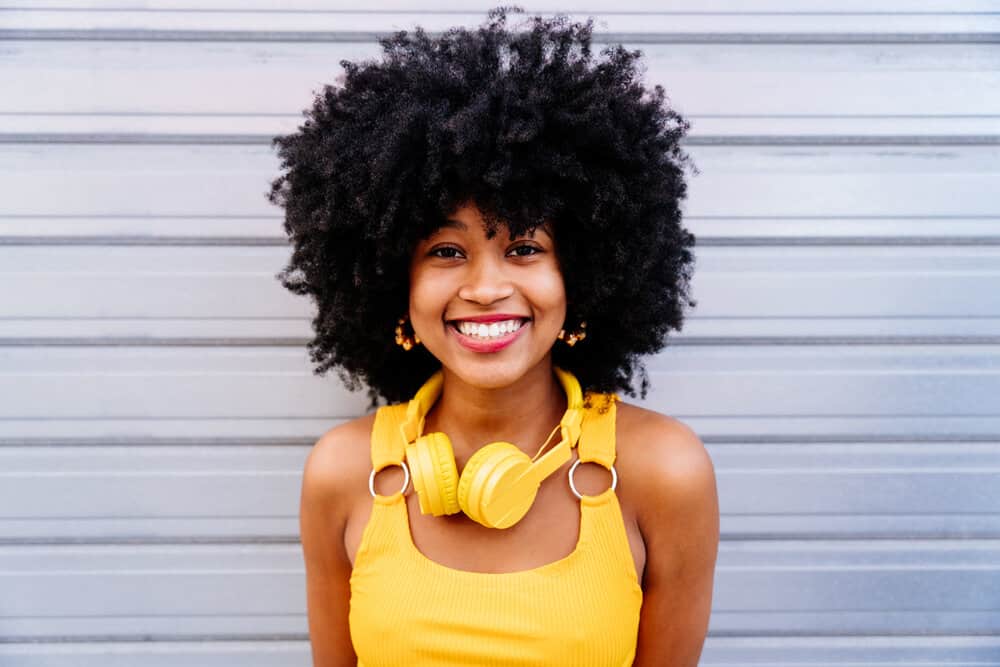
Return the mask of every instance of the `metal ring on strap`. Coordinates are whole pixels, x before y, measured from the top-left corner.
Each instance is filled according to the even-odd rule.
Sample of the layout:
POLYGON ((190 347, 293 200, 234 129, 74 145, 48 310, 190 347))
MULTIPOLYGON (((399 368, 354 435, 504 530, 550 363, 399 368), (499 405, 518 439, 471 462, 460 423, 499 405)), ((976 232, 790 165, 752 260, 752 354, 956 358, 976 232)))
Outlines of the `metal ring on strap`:
MULTIPOLYGON (((397 493, 403 493, 408 488, 410 480, 410 474, 407 466, 404 461, 401 461, 397 464, 403 468, 405 475, 405 480, 402 489, 397 493)), ((374 481, 377 471, 373 468, 370 474, 369 481, 369 488, 370 492, 373 497, 377 496, 374 486, 374 481)))
MULTIPOLYGON (((577 459, 571 467, 568 473, 569 483, 572 491, 577 498, 582 500, 582 496, 575 487, 573 475, 577 467, 582 461, 581 459, 577 459)), ((612 475, 612 481, 611 490, 615 490, 617 483, 617 473, 613 464, 610 468, 612 475)))

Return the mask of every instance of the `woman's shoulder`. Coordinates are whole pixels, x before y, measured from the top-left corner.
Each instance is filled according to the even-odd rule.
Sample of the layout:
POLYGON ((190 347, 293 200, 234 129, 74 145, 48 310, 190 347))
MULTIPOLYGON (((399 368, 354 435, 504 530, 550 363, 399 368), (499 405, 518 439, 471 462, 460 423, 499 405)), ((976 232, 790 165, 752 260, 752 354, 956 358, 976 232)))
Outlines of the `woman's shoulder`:
POLYGON ((695 431, 679 419, 645 408, 624 402, 618 402, 616 418, 616 467, 621 478, 630 488, 632 498, 641 499, 640 507, 651 508, 662 518, 661 510, 664 506, 677 508, 692 503, 703 503, 715 496, 716 486, 714 468, 707 450, 695 431))
POLYGON ((349 495, 357 496, 361 492, 368 493, 366 484, 371 466, 370 447, 371 430, 375 419, 375 412, 345 421, 331 428, 319 437, 307 456, 304 468, 303 483, 320 496, 326 496, 330 500, 342 500, 349 495))
POLYGON ((647 408, 623 401, 616 401, 616 436, 618 440, 624 440, 626 446, 636 447, 635 442, 647 443, 646 448, 668 450, 674 454, 697 452, 704 449, 704 445, 693 429, 681 420, 647 408))

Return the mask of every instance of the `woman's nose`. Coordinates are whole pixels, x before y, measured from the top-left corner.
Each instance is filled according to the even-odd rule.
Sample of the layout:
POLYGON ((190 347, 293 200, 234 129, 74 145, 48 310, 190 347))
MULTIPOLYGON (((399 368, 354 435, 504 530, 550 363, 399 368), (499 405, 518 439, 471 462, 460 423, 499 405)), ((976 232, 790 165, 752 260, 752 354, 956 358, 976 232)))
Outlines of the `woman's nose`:
POLYGON ((514 285, 504 271, 496 262, 485 260, 475 263, 470 269, 466 281, 459 290, 458 295, 461 299, 486 305, 501 300, 510 296, 514 293, 514 285))

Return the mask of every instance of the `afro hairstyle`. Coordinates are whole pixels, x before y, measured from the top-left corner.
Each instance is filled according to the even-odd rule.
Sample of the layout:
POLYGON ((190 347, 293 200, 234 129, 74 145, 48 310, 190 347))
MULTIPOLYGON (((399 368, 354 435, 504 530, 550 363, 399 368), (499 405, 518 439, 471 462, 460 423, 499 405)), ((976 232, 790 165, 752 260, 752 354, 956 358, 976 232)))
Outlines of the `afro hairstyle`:
POLYGON ((649 91, 638 81, 641 52, 610 45, 596 62, 591 53, 592 20, 570 23, 564 15, 526 19, 526 30, 508 29, 507 12, 524 12, 518 6, 494 8, 479 29, 452 28, 432 39, 421 27, 380 38, 381 58, 357 63, 341 59, 344 74, 336 86, 324 85, 296 132, 272 139, 282 162, 281 176, 271 182, 268 201, 285 209, 284 228, 293 250, 287 266, 276 276, 291 293, 312 296, 317 306, 309 349, 316 376, 334 367, 350 391, 367 387, 372 406, 408 399, 441 364, 420 344, 406 352, 395 343, 394 329, 408 308, 410 256, 416 244, 436 230, 457 207, 473 202, 481 212, 491 239, 504 226, 513 239, 549 222, 567 292, 567 331, 586 321, 586 339, 572 347, 556 343, 552 362, 576 375, 584 391, 634 393, 637 379, 643 399, 650 383, 640 357, 663 349, 668 331, 682 329, 685 306, 697 305, 689 296, 695 237, 681 225, 680 204, 686 195, 685 166, 698 173, 679 144, 690 124, 668 106, 662 86, 649 91))

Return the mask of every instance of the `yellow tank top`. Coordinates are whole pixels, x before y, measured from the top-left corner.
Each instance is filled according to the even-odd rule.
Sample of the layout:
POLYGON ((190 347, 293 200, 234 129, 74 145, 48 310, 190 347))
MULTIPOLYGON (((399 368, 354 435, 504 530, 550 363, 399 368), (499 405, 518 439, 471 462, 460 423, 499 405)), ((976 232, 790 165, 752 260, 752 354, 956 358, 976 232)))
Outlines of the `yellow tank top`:
MULTIPOLYGON (((616 492, 611 488, 596 496, 582 495, 578 542, 572 554, 534 569, 505 573, 483 573, 450 568, 426 557, 412 541, 404 492, 374 497, 371 516, 364 530, 351 575, 349 625, 359 667, 487 666, 603 667, 631 665, 635 654, 642 596, 616 492)), ((611 467, 615 457, 615 400, 602 416, 596 409, 605 402, 595 394, 591 408, 585 408, 579 443, 579 459, 611 467)), ((375 469, 404 460, 404 444, 398 434, 406 409, 406 403, 379 408, 372 434, 372 460, 375 469)))

